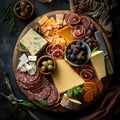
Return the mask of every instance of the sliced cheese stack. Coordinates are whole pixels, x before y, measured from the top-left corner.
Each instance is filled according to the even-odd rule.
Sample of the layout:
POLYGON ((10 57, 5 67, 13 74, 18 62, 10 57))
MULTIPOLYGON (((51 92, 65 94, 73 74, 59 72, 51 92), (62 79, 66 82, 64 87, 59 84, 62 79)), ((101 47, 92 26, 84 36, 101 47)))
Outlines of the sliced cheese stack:
POLYGON ((95 70, 97 76, 99 80, 100 80, 106 76, 106 71, 105 64, 104 55, 103 51, 98 51, 100 50, 93 52, 91 55, 90 59, 93 66, 95 70))
POLYGON ((47 41, 40 35, 31 28, 30 28, 25 35, 21 38, 20 43, 26 47, 26 48, 33 57, 35 55, 42 51, 47 44, 47 41))
POLYGON ((68 95, 64 94, 60 104, 62 104, 60 105, 68 109, 72 110, 76 110, 80 108, 80 105, 83 104, 79 101, 78 100, 67 97, 67 96, 68 95))
POLYGON ((82 85, 84 82, 83 78, 78 75, 69 65, 64 59, 56 59, 57 67, 53 74, 52 75, 53 80, 55 85, 59 92, 60 93, 62 93, 68 90, 69 89, 70 89, 76 86, 82 85))

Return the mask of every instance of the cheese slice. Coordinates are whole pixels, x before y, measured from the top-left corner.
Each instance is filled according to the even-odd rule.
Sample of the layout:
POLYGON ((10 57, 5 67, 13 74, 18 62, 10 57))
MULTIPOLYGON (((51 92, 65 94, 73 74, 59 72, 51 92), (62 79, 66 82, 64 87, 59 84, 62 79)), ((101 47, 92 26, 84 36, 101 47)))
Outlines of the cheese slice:
POLYGON ((24 45, 26 48, 27 50, 28 48, 29 53, 34 56, 35 55, 42 51, 47 44, 47 42, 41 35, 36 32, 31 28, 30 28, 25 35, 21 38, 20 43, 24 45))
POLYGON ((80 108, 80 106, 82 103, 76 99, 70 98, 66 96, 68 95, 64 94, 62 98, 61 103, 60 102, 61 106, 62 106, 68 109, 72 110, 76 110, 80 108))
POLYGON ((64 14, 56 14, 56 20, 57 24, 63 24, 63 20, 64 14))
POLYGON ((43 16, 38 22, 41 26, 48 20, 48 17, 47 16, 43 16))
POLYGON ((60 93, 62 93, 68 90, 69 89, 70 89, 76 86, 82 85, 84 82, 83 78, 78 75, 69 65, 64 59, 57 59, 56 62, 57 63, 57 67, 55 71, 53 72, 52 77, 55 85, 59 92, 60 93))
POLYGON ((67 43, 71 42, 73 39, 71 35, 71 31, 69 26, 66 26, 62 28, 55 33, 62 37, 67 41, 67 43))
POLYGON ((103 77, 107 76, 106 75, 106 71, 105 64, 104 55, 103 51, 98 51, 100 50, 93 52, 91 55, 90 59, 93 66, 95 70, 97 76, 100 81, 103 77))

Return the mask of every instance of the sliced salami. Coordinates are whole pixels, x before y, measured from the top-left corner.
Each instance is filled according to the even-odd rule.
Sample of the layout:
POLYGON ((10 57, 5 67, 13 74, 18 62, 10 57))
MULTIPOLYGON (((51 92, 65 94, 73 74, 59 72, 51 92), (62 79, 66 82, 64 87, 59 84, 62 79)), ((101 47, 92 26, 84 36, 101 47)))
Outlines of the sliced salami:
POLYGON ((40 73, 38 72, 40 71, 36 71, 36 73, 32 76, 26 73, 20 72, 21 71, 16 71, 16 73, 17 77, 16 75, 17 80, 18 80, 25 83, 29 83, 34 81, 38 78, 40 73))
POLYGON ((46 99, 48 101, 49 105, 51 105, 55 104, 56 99, 57 101, 58 96, 58 92, 55 86, 51 84, 50 83, 51 92, 50 96, 46 99))
POLYGON ((90 24, 90 20, 85 16, 81 16, 80 19, 81 17, 81 23, 84 27, 86 30, 87 30, 90 24))
POLYGON ((34 93, 35 92, 40 92, 45 86, 49 85, 49 82, 47 78, 45 77, 46 78, 42 79, 39 85, 39 87, 34 87, 36 88, 29 90, 34 93))
POLYGON ((51 91, 50 87, 47 85, 45 86, 44 87, 41 91, 37 92, 31 92, 30 90, 26 91, 28 92, 28 98, 32 100, 46 99, 49 95, 50 95, 51 91))

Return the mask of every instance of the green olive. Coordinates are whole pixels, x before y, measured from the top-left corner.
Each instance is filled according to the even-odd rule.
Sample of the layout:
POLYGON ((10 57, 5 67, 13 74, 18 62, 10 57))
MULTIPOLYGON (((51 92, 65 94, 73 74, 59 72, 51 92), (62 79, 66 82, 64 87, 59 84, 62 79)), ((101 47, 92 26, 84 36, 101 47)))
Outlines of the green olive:
POLYGON ((20 16, 25 17, 26 15, 26 14, 23 10, 21 13, 20 11, 20 16))
POLYGON ((53 61, 49 59, 48 61, 47 59, 47 63, 50 65, 53 65, 53 61))
POLYGON ((22 1, 20 3, 20 8, 23 9, 26 7, 27 3, 28 2, 22 1))
POLYGON ((45 66, 41 66, 41 71, 45 72, 46 71, 46 67, 45 66))
POLYGON ((43 61, 42 64, 42 65, 47 67, 48 65, 47 61, 43 61))
POLYGON ((47 67, 48 71, 52 71, 53 69, 53 65, 48 65, 47 67))

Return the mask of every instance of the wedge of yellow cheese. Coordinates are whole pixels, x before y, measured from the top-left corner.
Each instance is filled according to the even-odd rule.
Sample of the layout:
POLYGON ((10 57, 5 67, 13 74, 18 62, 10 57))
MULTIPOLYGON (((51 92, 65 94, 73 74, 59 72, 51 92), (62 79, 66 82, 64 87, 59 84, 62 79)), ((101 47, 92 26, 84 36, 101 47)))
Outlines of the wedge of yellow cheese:
POLYGON ((60 93, 62 93, 68 90, 69 89, 70 89, 76 86, 82 85, 84 82, 83 78, 78 75, 69 65, 64 59, 58 59, 56 60, 57 66, 57 67, 53 74, 52 75, 53 80, 55 85, 59 92, 60 93))
POLYGON ((90 59, 93 66, 95 70, 97 76, 99 80, 100 80, 106 76, 106 71, 105 64, 104 55, 103 51, 98 51, 100 50, 93 52, 91 55, 90 59))
POLYGON ((62 37, 67 41, 67 43, 71 42, 73 39, 71 35, 71 31, 69 26, 66 26, 62 28, 55 33, 62 37))
POLYGON ((28 49, 29 53, 33 56, 37 54, 42 51, 47 44, 47 42, 41 35, 36 32, 31 28, 30 28, 21 39, 20 42, 21 44, 25 46, 26 49, 28 49))

